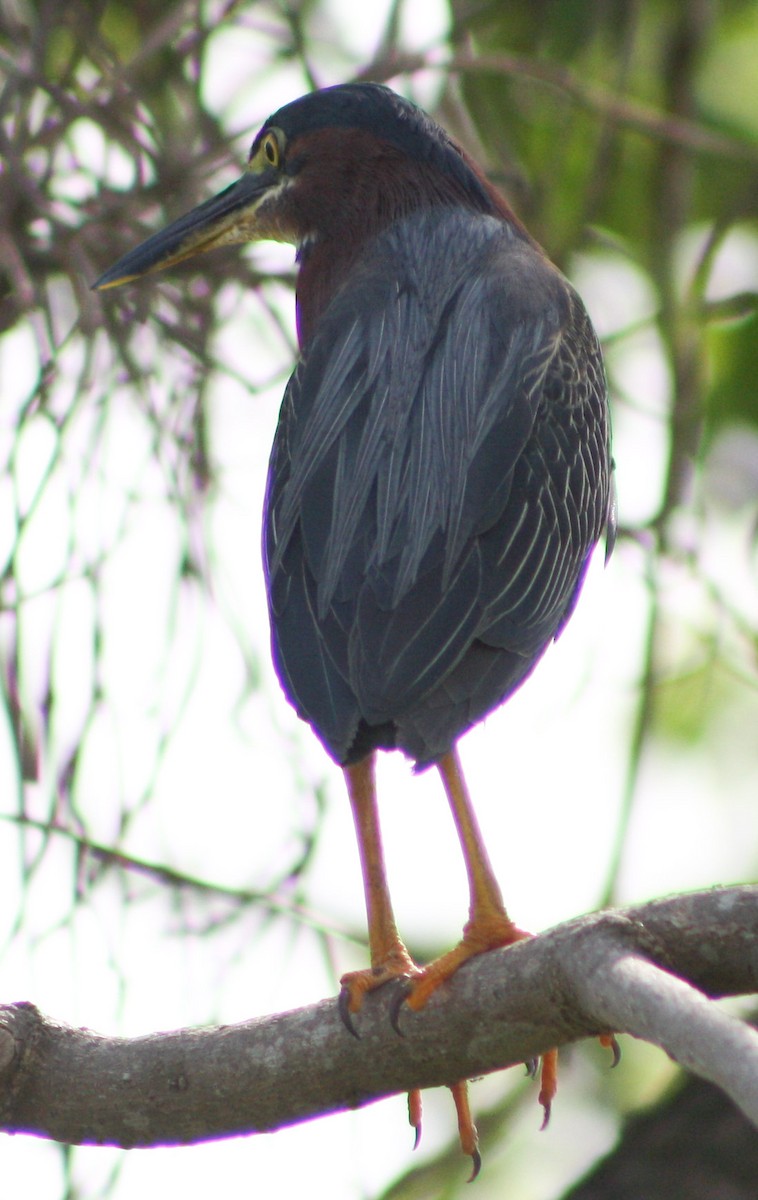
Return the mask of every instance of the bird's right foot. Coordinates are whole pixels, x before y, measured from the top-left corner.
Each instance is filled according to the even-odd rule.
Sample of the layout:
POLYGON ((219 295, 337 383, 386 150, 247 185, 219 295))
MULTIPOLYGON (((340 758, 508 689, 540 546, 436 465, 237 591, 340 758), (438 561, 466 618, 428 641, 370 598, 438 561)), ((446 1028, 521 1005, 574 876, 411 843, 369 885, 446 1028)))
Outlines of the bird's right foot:
POLYGON ((340 1016, 347 1029, 355 1036, 359 1036, 352 1018, 362 1007, 366 996, 371 992, 394 980, 401 981, 405 986, 415 977, 420 974, 420 970, 408 953, 404 945, 400 943, 386 955, 384 959, 368 968, 347 973, 341 977, 338 1004, 340 1016))
MULTIPOLYGON (((412 959, 401 942, 382 961, 371 968, 350 972, 342 976, 338 1004, 340 1017, 352 1036, 359 1037, 352 1016, 362 1008, 366 995, 390 982, 395 981, 402 985, 401 1004, 416 979, 423 975, 423 971, 412 959)), ((478 1146, 478 1137, 469 1106, 467 1080, 462 1080, 449 1085, 456 1110, 461 1148, 472 1160, 472 1170, 469 1180, 475 1179, 481 1169, 481 1157, 478 1146)), ((422 1126, 422 1102, 420 1089, 413 1089, 408 1094, 409 1122, 415 1133, 414 1150, 420 1142, 422 1126)), ((393 1027, 402 1036, 397 1020, 393 1019, 393 1027)))

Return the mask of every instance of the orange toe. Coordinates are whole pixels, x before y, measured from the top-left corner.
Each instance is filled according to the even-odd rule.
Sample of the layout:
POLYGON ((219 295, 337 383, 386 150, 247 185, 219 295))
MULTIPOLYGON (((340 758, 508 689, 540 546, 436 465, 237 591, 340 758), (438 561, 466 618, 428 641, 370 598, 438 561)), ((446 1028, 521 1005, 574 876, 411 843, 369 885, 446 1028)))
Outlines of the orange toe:
POLYGON ((549 1122, 553 1100, 557 1092, 558 1074, 558 1051, 554 1049, 545 1053, 542 1057, 541 1082, 538 1100, 543 1109, 543 1118, 541 1129, 545 1129, 549 1122))
POLYGON ((346 973, 340 979, 339 1010, 343 1022, 352 1034, 357 1035, 351 1019, 362 1008, 366 995, 394 980, 406 981, 413 978, 419 970, 402 944, 398 943, 386 955, 382 961, 368 968, 346 973))
POLYGON ((414 1143, 413 1150, 417 1149, 421 1139, 422 1127, 422 1095, 420 1089, 413 1089, 407 1094, 409 1123, 415 1132, 414 1143))
POLYGON ((406 996, 406 1003, 414 1012, 424 1007, 431 995, 454 975, 463 964, 476 955, 507 946, 531 936, 518 928, 504 913, 497 913, 485 920, 472 921, 465 927, 461 941, 451 950, 431 962, 413 975, 406 996))
POLYGON ((465 1079, 449 1086, 455 1105, 458 1123, 459 1138, 462 1151, 472 1159, 472 1172, 467 1182, 472 1182, 479 1174, 482 1161, 479 1149, 478 1134, 472 1118, 468 1093, 468 1084, 465 1079))

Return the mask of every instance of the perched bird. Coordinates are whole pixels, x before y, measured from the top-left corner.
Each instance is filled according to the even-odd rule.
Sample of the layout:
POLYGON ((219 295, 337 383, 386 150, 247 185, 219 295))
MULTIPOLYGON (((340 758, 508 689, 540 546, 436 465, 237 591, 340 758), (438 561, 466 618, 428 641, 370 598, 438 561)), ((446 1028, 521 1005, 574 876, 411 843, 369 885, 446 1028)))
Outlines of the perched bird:
MULTIPOLYGON (((253 141, 247 172, 239 180, 126 255, 93 285, 107 289, 221 245, 268 238, 297 246, 297 315, 300 357, 285 394, 271 456, 264 518, 264 557, 275 667, 289 700, 344 772, 357 832, 367 907, 371 968, 343 976, 340 1009, 349 1028, 367 992, 400 977, 403 1000, 416 1009, 470 957, 526 936, 507 915, 466 788, 456 747, 459 737, 520 687, 572 614, 593 548, 604 533, 613 537, 612 471, 606 382, 598 340, 580 298, 465 151, 423 111, 382 85, 363 83, 328 88, 303 97, 274 112, 253 141), (376 801, 374 763, 377 750, 401 749, 421 770, 433 764, 439 771, 459 835, 470 887, 469 918, 458 946, 422 969, 412 961, 398 933, 386 880, 376 801)), ((453 1085, 463 1148, 480 1163, 464 1082, 453 1085)), ((542 1100, 548 1106, 554 1086, 555 1054, 544 1062, 542 1100)), ((411 1121, 420 1127, 419 1094, 411 1093, 411 1121)))

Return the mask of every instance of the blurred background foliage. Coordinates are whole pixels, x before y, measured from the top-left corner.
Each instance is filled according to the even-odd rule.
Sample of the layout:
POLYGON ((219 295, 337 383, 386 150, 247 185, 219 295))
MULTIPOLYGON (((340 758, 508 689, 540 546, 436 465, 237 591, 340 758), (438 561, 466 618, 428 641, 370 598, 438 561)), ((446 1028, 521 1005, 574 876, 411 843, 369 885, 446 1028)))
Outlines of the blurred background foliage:
MULTIPOLYGON (((235 177, 257 127, 270 111, 309 88, 357 78, 385 81, 429 108, 477 156, 552 258, 579 284, 605 343, 618 446, 622 577, 635 592, 639 638, 607 607, 608 638, 635 643, 616 742, 618 811, 597 904, 617 899, 629 831, 650 764, 731 764, 723 787, 742 789, 739 873, 755 876, 758 682, 758 106, 755 102, 757 0, 389 0, 364 11, 341 0, 167 0, 159 6, 139 0, 0 0, 0 700, 0 877, 8 890, 2 928, 5 975, 64 1018, 83 979, 67 984, 62 1013, 44 991, 94 939, 111 978, 109 995, 84 1017, 89 1025, 128 1012, 127 993, 140 990, 125 946, 163 925, 184 940, 216 933, 215 998, 249 942, 284 920, 300 955, 306 939, 323 975, 308 999, 328 990, 341 922, 313 916, 308 879, 324 818, 327 768, 288 714, 271 677, 256 548, 263 473, 278 400, 295 356, 292 253, 227 249, 116 294, 94 295, 88 285, 126 249, 235 177), (184 805, 186 779, 177 765, 207 745, 212 762, 198 770, 216 821, 235 830, 239 860, 184 805), (256 824, 255 778, 279 779, 278 819, 256 824), (179 854, 174 831, 195 821, 197 839, 179 854), (162 808, 147 838, 144 820, 160 792, 162 808)), ((524 1163, 497 1161, 476 1187, 518 1197, 556 1196, 616 1134, 618 1114, 658 1094, 670 1077, 645 1061, 603 1092, 602 1137, 546 1181, 529 1184, 524 1163)), ((38 1145, 22 1161, 44 1196, 135 1195, 112 1158, 104 1170, 78 1151, 54 1160, 38 1145)), ((144 985, 146 1010, 157 1024, 208 1020, 225 1011, 222 1001, 184 988, 181 1012, 144 985)), ((397 1184, 392 1195, 452 1196, 459 1177, 441 1157, 397 1184)), ((496 1100, 483 1126, 505 1138, 521 1091, 496 1100)), ((577 1081, 580 1109, 601 1085, 592 1052, 577 1081)), ((208 941, 188 963, 189 979, 207 974, 208 941)))

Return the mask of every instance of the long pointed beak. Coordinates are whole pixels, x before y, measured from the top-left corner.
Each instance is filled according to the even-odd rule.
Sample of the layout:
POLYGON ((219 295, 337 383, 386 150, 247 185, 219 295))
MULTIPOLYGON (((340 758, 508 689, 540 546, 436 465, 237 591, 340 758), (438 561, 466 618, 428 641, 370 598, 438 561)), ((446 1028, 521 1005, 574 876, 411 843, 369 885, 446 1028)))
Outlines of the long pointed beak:
POLYGON ((92 290, 102 290, 123 284, 148 273, 164 269, 200 253, 222 245, 243 243, 267 235, 257 217, 257 208, 276 185, 278 176, 272 171, 259 173, 249 172, 214 197, 206 201, 130 251, 99 277, 92 286, 92 290))

